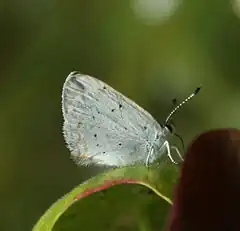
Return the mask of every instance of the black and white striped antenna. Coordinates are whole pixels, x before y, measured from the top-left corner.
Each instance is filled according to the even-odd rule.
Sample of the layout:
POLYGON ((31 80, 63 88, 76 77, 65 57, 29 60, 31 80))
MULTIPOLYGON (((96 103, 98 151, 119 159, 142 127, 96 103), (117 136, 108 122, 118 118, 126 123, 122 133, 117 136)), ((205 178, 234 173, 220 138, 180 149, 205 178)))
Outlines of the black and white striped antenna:
POLYGON ((191 95, 190 95, 179 104, 170 112, 165 121, 165 124, 169 123, 168 122, 172 117, 175 113, 176 112, 186 103, 192 98, 200 91, 201 87, 197 87, 191 95))

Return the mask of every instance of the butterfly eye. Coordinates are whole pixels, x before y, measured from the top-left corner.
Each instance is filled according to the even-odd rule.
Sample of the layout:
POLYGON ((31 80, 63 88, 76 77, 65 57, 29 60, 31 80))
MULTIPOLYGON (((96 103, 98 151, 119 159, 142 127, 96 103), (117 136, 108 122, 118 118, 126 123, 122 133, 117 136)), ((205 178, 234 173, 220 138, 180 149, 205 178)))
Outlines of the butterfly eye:
POLYGON ((166 124, 165 126, 167 127, 171 134, 172 132, 173 134, 174 126, 171 124, 166 124))

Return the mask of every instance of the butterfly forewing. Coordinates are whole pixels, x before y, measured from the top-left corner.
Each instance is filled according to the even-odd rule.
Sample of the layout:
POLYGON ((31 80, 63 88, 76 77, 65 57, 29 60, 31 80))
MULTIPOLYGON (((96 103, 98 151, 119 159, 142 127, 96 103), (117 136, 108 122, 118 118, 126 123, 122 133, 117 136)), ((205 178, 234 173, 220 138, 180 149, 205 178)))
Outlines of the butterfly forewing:
POLYGON ((64 119, 64 136, 73 157, 78 164, 85 165, 94 164, 114 166, 129 165, 139 162, 144 162, 150 150, 151 144, 155 138, 157 133, 161 133, 162 129, 158 123, 150 114, 135 103, 105 83, 93 77, 73 72, 67 78, 64 84, 62 96, 62 107, 64 119))

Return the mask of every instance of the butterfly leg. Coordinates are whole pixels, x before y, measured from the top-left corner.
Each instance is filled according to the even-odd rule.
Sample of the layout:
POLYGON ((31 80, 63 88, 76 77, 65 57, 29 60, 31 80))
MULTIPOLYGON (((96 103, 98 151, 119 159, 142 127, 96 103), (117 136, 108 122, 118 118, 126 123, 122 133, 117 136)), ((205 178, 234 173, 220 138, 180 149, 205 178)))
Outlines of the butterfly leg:
POLYGON ((175 162, 171 155, 169 143, 168 141, 165 141, 163 145, 162 146, 162 147, 166 147, 167 151, 167 154, 172 163, 177 164, 177 162, 175 162))
POLYGON ((184 161, 184 160, 179 150, 176 146, 171 146, 171 149, 174 149, 182 161, 184 161))
POLYGON ((150 156, 152 156, 153 151, 153 147, 151 147, 147 157, 146 160, 146 167, 149 167, 149 162, 150 156))

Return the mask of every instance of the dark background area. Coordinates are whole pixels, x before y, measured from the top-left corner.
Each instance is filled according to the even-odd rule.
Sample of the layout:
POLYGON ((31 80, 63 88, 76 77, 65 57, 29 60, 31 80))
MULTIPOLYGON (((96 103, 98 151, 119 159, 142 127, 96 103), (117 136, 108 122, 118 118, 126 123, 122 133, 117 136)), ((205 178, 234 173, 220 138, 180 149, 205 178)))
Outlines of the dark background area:
POLYGON ((55 0, 15 1, 4 0, 0 4, 0 103, 1 107, 0 120, 0 181, 1 207, 0 230, 22 231, 30 229, 46 209, 57 199, 77 185, 95 174, 99 170, 94 168, 79 168, 69 159, 69 152, 65 146, 62 134, 61 92, 66 76, 72 71, 76 70, 99 78, 132 99, 147 110, 160 122, 164 121, 172 106, 172 98, 176 97, 180 101, 200 85, 204 86, 200 93, 174 117, 177 131, 184 138, 186 145, 199 133, 211 128, 220 127, 239 127, 240 105, 239 93, 240 77, 240 1, 208 0, 199 1, 195 0, 125 0, 119 1, 103 0, 82 1, 78 0, 60 1, 55 0))

